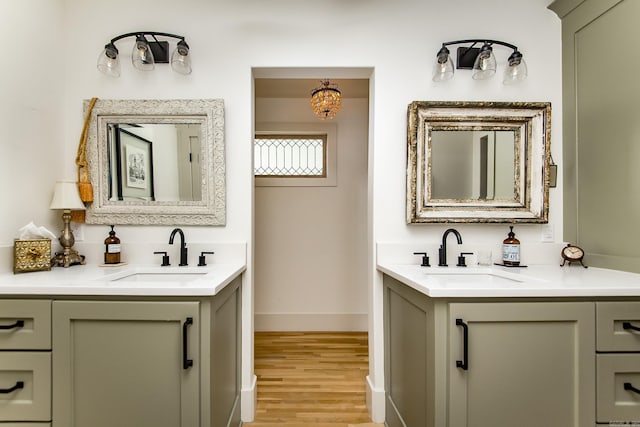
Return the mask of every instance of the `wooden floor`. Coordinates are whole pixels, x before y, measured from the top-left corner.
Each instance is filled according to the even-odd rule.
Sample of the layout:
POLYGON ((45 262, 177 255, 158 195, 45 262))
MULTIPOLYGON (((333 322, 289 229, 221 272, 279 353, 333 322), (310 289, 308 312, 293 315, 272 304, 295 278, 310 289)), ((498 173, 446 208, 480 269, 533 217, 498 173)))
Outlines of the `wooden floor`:
POLYGON ((258 332, 255 336, 255 370, 257 377, 257 408, 254 422, 243 425, 250 427, 273 427, 277 426, 296 427, 346 427, 370 422, 365 400, 365 378, 368 372, 368 342, 366 333, 305 332, 301 333, 279 332, 258 332))

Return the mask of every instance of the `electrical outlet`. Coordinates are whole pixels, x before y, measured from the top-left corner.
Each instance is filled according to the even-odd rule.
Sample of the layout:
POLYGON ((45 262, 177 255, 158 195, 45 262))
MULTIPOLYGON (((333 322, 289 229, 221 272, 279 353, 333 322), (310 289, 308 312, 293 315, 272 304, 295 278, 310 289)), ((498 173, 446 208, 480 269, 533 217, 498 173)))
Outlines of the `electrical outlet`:
POLYGON ((541 237, 541 241, 544 242, 550 243, 554 242, 554 228, 553 224, 545 224, 542 226, 541 237))
POLYGON ((71 222, 70 227, 75 239, 75 241, 79 242, 80 241, 84 241, 84 224, 80 223, 71 222))

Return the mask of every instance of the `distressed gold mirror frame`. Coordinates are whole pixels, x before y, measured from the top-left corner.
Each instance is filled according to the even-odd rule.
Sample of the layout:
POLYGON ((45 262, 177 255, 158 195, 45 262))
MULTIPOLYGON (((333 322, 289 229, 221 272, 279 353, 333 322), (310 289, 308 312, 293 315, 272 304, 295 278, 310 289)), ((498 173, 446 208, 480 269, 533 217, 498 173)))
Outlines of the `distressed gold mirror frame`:
MULTIPOLYGON (((407 223, 548 223, 551 104, 547 102, 464 102, 414 101, 408 107, 407 154, 407 223), (509 190, 509 196, 487 198, 483 197, 433 197, 434 181, 432 174, 436 164, 452 172, 468 173, 468 171, 456 168, 456 164, 449 164, 445 158, 433 158, 433 137, 439 132, 464 132, 496 132, 513 133, 513 144, 508 167, 512 171, 513 191, 509 190)), ((472 157, 473 163, 479 160, 472 157)))

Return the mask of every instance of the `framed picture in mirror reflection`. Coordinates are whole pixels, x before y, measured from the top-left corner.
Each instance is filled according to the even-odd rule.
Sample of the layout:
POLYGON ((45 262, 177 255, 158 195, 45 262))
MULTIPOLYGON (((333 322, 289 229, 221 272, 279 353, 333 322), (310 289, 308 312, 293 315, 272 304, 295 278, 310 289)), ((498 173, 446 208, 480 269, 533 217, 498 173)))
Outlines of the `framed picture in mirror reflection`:
POLYGON ((111 178, 115 185, 111 186, 117 193, 110 195, 118 200, 144 200, 151 201, 155 200, 154 189, 153 150, 153 142, 138 134, 135 126, 129 127, 125 124, 113 125, 115 157, 115 176, 111 178))

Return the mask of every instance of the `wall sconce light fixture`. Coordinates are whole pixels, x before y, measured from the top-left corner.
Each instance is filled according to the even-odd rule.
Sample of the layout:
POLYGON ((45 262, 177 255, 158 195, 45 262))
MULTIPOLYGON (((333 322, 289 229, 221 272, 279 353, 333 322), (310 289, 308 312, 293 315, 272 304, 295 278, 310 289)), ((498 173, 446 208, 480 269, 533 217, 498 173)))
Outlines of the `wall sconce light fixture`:
POLYGON ((493 51, 493 45, 499 45, 514 49, 507 61, 507 65, 503 79, 503 83, 507 85, 514 84, 526 79, 527 75, 527 67, 521 52, 519 52, 516 46, 502 41, 483 39, 467 39, 463 40, 452 41, 443 43, 441 48, 437 54, 437 59, 433 71, 433 81, 436 82, 444 81, 452 78, 454 74, 454 65, 447 46, 458 44, 465 44, 472 43, 467 47, 458 47, 457 52, 457 59, 455 68, 460 69, 473 69, 472 78, 480 80, 492 77, 496 72, 496 61, 493 51), (474 47, 479 43, 483 43, 482 47, 474 47))
POLYGON ((114 38, 105 46, 98 59, 97 66, 98 70, 107 75, 114 77, 120 77, 120 69, 119 52, 115 45, 118 40, 129 37, 135 37, 135 42, 132 53, 132 63, 135 68, 144 71, 149 71, 154 69, 156 63, 170 63, 173 70, 181 74, 191 74, 191 60, 189 54, 189 47, 183 36, 159 32, 142 31, 123 34, 114 38), (177 46, 169 59, 169 42, 164 40, 158 40, 156 36, 166 37, 178 39, 177 46), (149 41, 146 37, 150 37, 154 40, 149 41))

